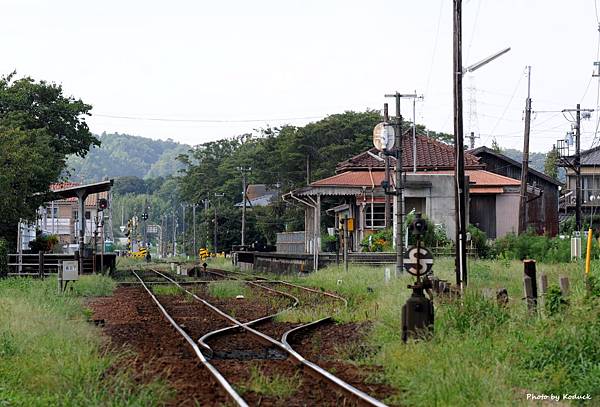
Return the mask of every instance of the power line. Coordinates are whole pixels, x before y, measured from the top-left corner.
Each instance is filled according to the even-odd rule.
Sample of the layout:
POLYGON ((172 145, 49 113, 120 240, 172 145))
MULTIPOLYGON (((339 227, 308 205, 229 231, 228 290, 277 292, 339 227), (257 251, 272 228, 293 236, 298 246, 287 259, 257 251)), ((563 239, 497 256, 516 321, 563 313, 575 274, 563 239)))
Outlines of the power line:
POLYGON ((490 133, 490 136, 493 136, 496 129, 504 117, 516 94, 520 84, 523 78, 523 74, 519 74, 519 79, 509 100, 502 114, 498 120, 496 122, 490 133))
POLYGON ((302 120, 317 119, 325 117, 325 115, 315 116, 294 117, 284 118, 251 119, 212 119, 194 118, 190 119, 182 118, 169 118, 149 117, 125 115, 97 114, 93 114, 93 116, 109 118, 129 120, 150 121, 173 122, 186 122, 209 123, 242 123, 257 122, 280 121, 302 120))

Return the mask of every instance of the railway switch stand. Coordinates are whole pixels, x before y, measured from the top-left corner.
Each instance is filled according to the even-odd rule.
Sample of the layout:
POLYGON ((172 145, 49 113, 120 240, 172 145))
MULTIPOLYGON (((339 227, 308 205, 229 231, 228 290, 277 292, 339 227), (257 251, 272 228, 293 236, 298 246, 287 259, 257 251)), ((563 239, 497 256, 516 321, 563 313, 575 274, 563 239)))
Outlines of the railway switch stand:
POLYGON ((428 276, 432 272, 433 258, 430 252, 426 248, 421 245, 422 236, 427 231, 427 225, 420 213, 417 213, 414 220, 411 224, 410 229, 416 240, 416 246, 410 247, 406 252, 404 258, 404 267, 408 273, 416 277, 416 283, 407 287, 413 290, 411 295, 402 308, 402 338, 405 343, 410 338, 423 338, 428 336, 433 333, 434 319, 434 306, 432 300, 432 289, 433 285, 428 276), (425 297, 426 291, 430 298, 425 297))

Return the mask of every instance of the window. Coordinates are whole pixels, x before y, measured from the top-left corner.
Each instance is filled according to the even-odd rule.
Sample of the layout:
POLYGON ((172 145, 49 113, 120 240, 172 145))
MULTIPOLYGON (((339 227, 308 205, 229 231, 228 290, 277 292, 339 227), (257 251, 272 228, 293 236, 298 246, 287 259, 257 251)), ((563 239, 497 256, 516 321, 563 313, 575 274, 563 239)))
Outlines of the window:
POLYGON ((365 224, 367 228, 374 229, 381 229, 385 227, 385 204, 379 203, 372 203, 367 202, 365 209, 365 224))
POLYGON ((598 200, 600 195, 600 174, 598 175, 582 175, 582 197, 584 203, 589 203, 598 200), (593 199, 589 199, 593 197, 593 199))
POLYGON ((405 211, 407 214, 413 211, 416 213, 421 213, 422 215, 426 215, 426 198, 418 197, 406 197, 404 204, 405 211))
POLYGON ((46 213, 48 218, 58 218, 58 207, 51 207, 51 206, 46 208, 46 213))
POLYGON ((91 212, 89 211, 85 211, 85 218, 86 220, 90 220, 91 218, 91 212))

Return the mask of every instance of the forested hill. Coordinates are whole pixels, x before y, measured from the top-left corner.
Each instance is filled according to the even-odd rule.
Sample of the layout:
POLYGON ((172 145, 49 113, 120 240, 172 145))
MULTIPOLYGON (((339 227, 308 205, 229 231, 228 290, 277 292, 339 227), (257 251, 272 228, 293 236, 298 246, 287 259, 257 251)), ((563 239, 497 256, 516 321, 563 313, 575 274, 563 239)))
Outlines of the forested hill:
MULTIPOLYGON (((541 172, 544 172, 544 165, 547 153, 530 152, 529 157, 529 166, 532 168, 541 172)), ((501 153, 521 163, 523 154, 521 150, 506 148, 505 150, 503 147, 501 153)))
POLYGON ((180 154, 185 153, 189 150, 190 146, 178 143, 169 139, 165 141, 123 134, 103 134, 97 137, 101 140, 101 146, 93 148, 84 159, 73 156, 69 158, 68 163, 72 181, 92 182, 101 180, 105 177, 134 176, 145 178, 163 177, 176 174, 178 170, 182 168, 182 164, 174 158, 180 154))

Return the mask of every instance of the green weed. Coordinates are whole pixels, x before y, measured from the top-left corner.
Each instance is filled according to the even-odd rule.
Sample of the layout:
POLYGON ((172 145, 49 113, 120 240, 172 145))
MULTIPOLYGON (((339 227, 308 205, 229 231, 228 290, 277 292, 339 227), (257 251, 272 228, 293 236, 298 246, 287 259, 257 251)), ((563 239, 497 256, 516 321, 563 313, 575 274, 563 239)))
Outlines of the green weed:
MULTIPOLYGON (((386 284, 383 267, 365 267, 351 265, 348 272, 333 266, 305 276, 284 276, 293 282, 338 293, 348 299, 348 307, 334 316, 340 322, 372 321, 372 328, 364 344, 365 352, 338 353, 353 363, 382 366, 383 371, 379 377, 399 391, 387 401, 392 404, 415 406, 501 406, 528 405, 523 391, 542 393, 589 393, 597 399, 600 395, 600 367, 597 340, 600 335, 600 301, 590 301, 587 296, 581 263, 537 263, 538 274, 545 273, 550 283, 556 284, 560 275, 568 276, 571 284, 570 306, 550 318, 542 318, 528 313, 523 297, 523 266, 521 262, 505 257, 500 261, 469 259, 469 285, 463 299, 451 300, 435 299, 435 322, 433 339, 426 341, 412 341, 406 344, 401 341, 401 308, 410 293, 406 286, 415 279, 404 274, 386 284), (499 307, 495 301, 483 297, 481 293, 484 288, 508 290, 510 301, 506 307, 499 307)), ((435 258, 435 275, 450 282, 454 281, 454 260, 449 258, 435 258)), ((288 313, 284 318, 311 318, 300 309, 288 313)), ((600 275, 600 262, 592 261, 592 277, 600 275)), ((389 265, 393 274, 395 266, 389 265)))
POLYGON ((252 366, 250 373, 250 377, 247 383, 241 386, 240 390, 242 394, 246 392, 251 391, 265 396, 274 397, 281 399, 288 397, 295 393, 301 385, 301 379, 297 374, 291 377, 287 377, 276 373, 274 374, 268 374, 261 371, 257 366, 252 366))
POLYGON ((208 291, 210 295, 216 298, 231 298, 235 297, 239 295, 248 296, 248 291, 244 283, 237 281, 215 281, 208 284, 208 291))
POLYGON ((170 398, 170 393, 158 382, 142 385, 136 382, 124 367, 121 355, 109 354, 102 350, 102 338, 97 329, 88 323, 81 301, 83 295, 105 295, 109 286, 102 278, 84 276, 80 281, 73 285, 73 293, 58 295, 56 279, 36 280, 26 278, 0 279, 0 391, 0 405, 29 406, 68 405, 104 406, 109 405, 160 405, 170 398), (75 289, 81 282, 81 290, 75 289))

